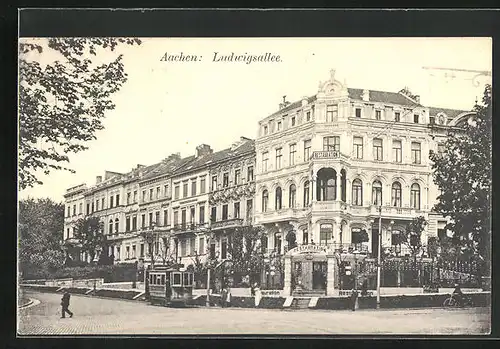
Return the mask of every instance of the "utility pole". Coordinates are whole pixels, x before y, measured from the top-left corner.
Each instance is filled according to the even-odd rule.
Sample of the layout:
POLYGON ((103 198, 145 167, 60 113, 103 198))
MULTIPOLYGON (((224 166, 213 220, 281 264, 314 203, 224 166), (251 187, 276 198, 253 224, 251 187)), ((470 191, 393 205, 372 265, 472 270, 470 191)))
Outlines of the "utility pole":
POLYGON ((380 307, 380 294, 381 272, 381 241, 382 237, 381 228, 382 227, 381 220, 382 207, 380 204, 379 211, 379 219, 378 240, 378 247, 377 268, 377 291, 376 308, 379 309, 380 307))

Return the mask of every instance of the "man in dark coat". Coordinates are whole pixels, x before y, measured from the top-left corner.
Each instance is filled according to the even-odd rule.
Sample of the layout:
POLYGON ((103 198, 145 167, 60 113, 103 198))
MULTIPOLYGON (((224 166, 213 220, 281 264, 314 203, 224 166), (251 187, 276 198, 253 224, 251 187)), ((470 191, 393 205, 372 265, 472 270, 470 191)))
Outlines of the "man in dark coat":
POLYGON ((73 317, 73 313, 68 309, 70 302, 70 293, 66 290, 65 290, 61 300, 62 311, 62 315, 61 318, 65 318, 65 313, 68 313, 71 319, 73 317))

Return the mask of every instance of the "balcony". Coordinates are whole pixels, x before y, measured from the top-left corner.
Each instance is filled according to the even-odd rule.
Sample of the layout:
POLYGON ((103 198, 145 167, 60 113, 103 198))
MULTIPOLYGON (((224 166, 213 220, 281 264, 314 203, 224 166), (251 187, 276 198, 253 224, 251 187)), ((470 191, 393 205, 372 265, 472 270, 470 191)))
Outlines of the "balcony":
POLYGON ((274 210, 266 212, 260 213, 255 214, 255 222, 260 224, 271 223, 282 221, 286 221, 295 220, 304 217, 309 208, 284 208, 280 210, 274 210))
POLYGON ((232 218, 234 219, 229 219, 220 221, 212 222, 210 226, 212 230, 215 230, 227 228, 231 228, 238 227, 243 225, 243 219, 239 218, 232 218))
MULTIPOLYGON (((405 207, 401 207, 383 206, 382 209, 382 217, 397 218, 411 218, 423 214, 423 210, 418 210, 414 208, 405 207)), ((369 207, 369 214, 373 216, 379 216, 379 207, 373 205, 369 207)))
POLYGON ((348 206, 345 202, 341 201, 313 201, 312 204, 312 211, 337 211, 344 210, 348 208, 348 206))
POLYGON ((179 235, 177 234, 192 233, 199 232, 205 230, 203 229, 208 227, 206 223, 198 223, 200 224, 192 223, 181 223, 179 224, 174 224, 173 226, 173 230, 174 234, 179 235))

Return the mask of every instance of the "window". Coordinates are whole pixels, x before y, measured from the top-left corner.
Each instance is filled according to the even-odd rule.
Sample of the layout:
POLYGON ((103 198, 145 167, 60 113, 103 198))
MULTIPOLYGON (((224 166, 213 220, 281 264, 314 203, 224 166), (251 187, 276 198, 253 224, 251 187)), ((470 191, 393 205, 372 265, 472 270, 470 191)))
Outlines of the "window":
POLYGON ((416 183, 415 183, 411 186, 410 199, 410 207, 419 210, 420 208, 420 186, 416 183))
POLYGON ((142 193, 142 200, 143 202, 146 201, 146 190, 143 190, 142 193))
POLYGON ((223 186, 224 188, 229 186, 229 172, 228 174, 227 172, 223 174, 223 186))
POLYGON ((226 259, 227 257, 227 241, 225 240, 221 242, 221 257, 222 259, 226 259))
POLYGON ((294 208, 295 207, 296 197, 296 186, 293 184, 291 184, 289 190, 289 206, 290 208, 294 208))
POLYGON ((154 223, 157 225, 159 225, 160 221, 160 213, 158 210, 155 214, 155 219, 154 223))
POLYGON ((178 211, 174 211, 174 219, 173 224, 175 225, 179 224, 179 213, 178 211))
POLYGON ((136 255, 136 245, 132 245, 132 258, 136 259, 134 258, 138 257, 136 255))
POLYGON ((340 151, 340 137, 338 136, 330 136, 328 137, 324 137, 323 140, 323 151, 340 151))
POLYGON ((191 207, 190 210, 190 222, 192 225, 195 224, 195 207, 191 207))
POLYGON ((217 189, 217 176, 213 176, 212 179, 212 191, 216 191, 217 189))
MULTIPOLYGON (((195 237, 191 237, 190 240, 190 254, 191 256, 195 255, 195 237)), ((189 274, 183 274, 186 276, 189 274)))
POLYGON ((322 243, 327 244, 328 240, 331 240, 333 235, 333 225, 331 224, 321 224, 320 227, 320 246, 322 243))
POLYGON ((383 159, 383 143, 382 139, 378 138, 374 138, 376 139, 373 139, 373 156, 374 160, 378 161, 382 161, 383 159))
MULTIPOLYGON (((181 252, 181 256, 186 256, 187 252, 187 247, 186 249, 187 245, 186 247, 187 243, 187 240, 186 239, 182 239, 180 242, 181 252)), ((179 276, 180 278, 180 274, 179 272, 179 276)))
POLYGON ((126 246, 126 258, 124 259, 130 259, 130 246, 126 246))
POLYGON ((277 148, 276 151, 276 169, 280 169, 282 165, 282 148, 277 148))
POLYGON ((188 195, 188 183, 187 181, 183 183, 183 198, 186 198, 188 195))
POLYGON ((96 200, 95 207, 96 211, 99 211, 99 200, 96 200))
POLYGON ((198 253, 201 254, 205 254, 205 248, 204 243, 205 241, 204 237, 199 237, 199 246, 198 253))
POLYGON ((400 245, 402 242, 401 235, 400 231, 396 230, 393 230, 391 234, 391 245, 393 246, 400 245))
POLYGON ((352 204, 356 206, 362 206, 362 184, 361 180, 357 179, 355 179, 352 184, 352 204))
POLYGON ((129 205, 130 204, 131 194, 129 191, 127 194, 126 204, 129 205))
POLYGON ((117 245, 116 250, 117 259, 120 260, 121 256, 121 250, 119 246, 118 247, 117 245))
POLYGON ((326 122, 332 122, 336 120, 337 118, 338 111, 338 107, 334 105, 329 105, 327 106, 326 117, 326 122))
POLYGON ((380 181, 374 181, 372 185, 372 201, 373 205, 377 206, 381 206, 382 204, 382 185, 380 181))
POLYGON ((119 229, 119 221, 117 217, 115 220, 115 233, 118 233, 119 229))
POLYGON ((174 196, 175 200, 178 200, 180 196, 180 186, 178 185, 176 185, 174 189, 174 196))
POLYGON ((101 201, 101 209, 105 209, 105 198, 102 198, 101 201))
POLYGON ((310 152, 311 144, 311 140, 305 140, 304 143, 304 161, 308 161, 310 158, 310 152))
POLYGON ((310 198, 310 192, 309 181, 306 181, 304 184, 304 191, 303 195, 304 199, 303 206, 305 207, 309 206, 310 198))
POLYGON ((76 205, 77 204, 73 205, 73 216, 76 216, 76 205))
MULTIPOLYGON (((92 211, 91 212, 93 213, 95 209, 93 208, 95 208, 94 203, 93 201, 91 204, 91 209, 92 211)), ((68 217, 70 215, 69 211, 70 209, 68 206, 68 217)))
POLYGON ((187 220, 187 213, 186 209, 182 209, 181 212, 181 223, 183 228, 185 228, 187 220))
POLYGON ((308 123, 311 119, 311 113, 309 110, 306 114, 306 120, 308 123))
POLYGON ((133 194, 133 201, 134 203, 137 202, 137 191, 134 191, 133 194))
POLYGON ((267 252, 268 246, 268 237, 266 236, 262 236, 261 239, 261 246, 262 252, 267 252))
POLYGON ((399 140, 393 140, 393 144, 392 148, 393 152, 393 161, 399 163, 403 162, 402 161, 402 142, 399 140))
POLYGON ((414 114, 414 123, 419 123, 419 115, 418 114, 414 114))
POLYGON ((163 194, 164 192, 164 197, 167 197, 168 193, 168 185, 164 185, 164 189, 163 194))
POLYGON ((295 160, 296 148, 296 144, 291 144, 289 147, 289 165, 291 166, 295 165, 295 160))
POLYGON ((211 221, 212 223, 216 222, 217 214, 217 207, 212 207, 211 210, 211 221))
POLYGON ((263 128, 264 132, 264 135, 267 135, 268 133, 268 126, 264 126, 263 128))
POLYGON ((240 217, 240 204, 239 202, 235 202, 234 205, 234 218, 239 219, 240 217))
POLYGON ((240 183, 241 176, 241 172, 240 169, 236 169, 235 171, 234 180, 234 185, 239 185, 240 183))
POLYGON ((292 117, 291 118, 291 125, 292 127, 295 126, 296 122, 296 117, 294 116, 292 117))
POLYGON ((191 183, 191 195, 194 196, 198 193, 196 193, 197 189, 197 185, 196 180, 193 180, 191 183))
POLYGON ((137 216, 133 216, 132 219, 132 229, 133 231, 137 230, 137 216))
POLYGON ((434 116, 430 116, 429 119, 429 124, 434 125, 435 123, 435 118, 434 116))
POLYGON ((153 200, 153 188, 150 188, 149 191, 149 200, 153 200))
POLYGON ((71 213, 71 206, 68 206, 67 209, 67 215, 65 216, 70 217, 71 213))
POLYGON ((114 197, 112 195, 110 198, 110 208, 113 208, 114 203, 113 202, 114 197))
POLYGON ((199 209, 199 222, 200 224, 204 224, 205 222, 205 206, 200 206, 199 209))
POLYGON ((275 209, 278 210, 282 209, 282 191, 280 187, 277 187, 275 193, 275 209))
POLYGON ((353 148, 354 157, 358 159, 363 159, 363 138, 361 137, 354 137, 353 140, 353 148))
POLYGON ((437 150, 439 155, 441 155, 445 153, 446 149, 444 144, 442 143, 438 143, 438 150, 437 150))
POLYGON ((156 199, 160 198, 161 189, 162 188, 158 187, 156 189, 156 199))
POLYGON ((252 219, 253 207, 253 201, 254 200, 251 199, 247 200, 247 213, 246 211, 247 219, 248 221, 252 219))
POLYGON ((146 215, 144 214, 142 214, 141 219, 141 227, 144 228, 146 224, 146 215))
POLYGON ((228 218, 228 205, 226 204, 225 203, 222 207, 222 220, 227 220, 228 218))
POLYGON ((375 116, 376 120, 381 120, 381 110, 376 110, 375 112, 375 116))
MULTIPOLYGON (((88 202, 86 205, 86 214, 89 215, 90 213, 90 205, 88 202)), ((68 215, 66 216, 69 216, 69 208, 68 211, 68 215)))
POLYGON ((412 164, 421 164, 421 144, 416 142, 412 142, 411 145, 412 164))
POLYGON ((110 219, 109 224, 108 228, 109 227, 108 233, 110 234, 113 234, 113 221, 114 220, 110 219))
POLYGON ((254 175, 253 166, 249 166, 247 170, 247 182, 253 181, 254 179, 254 175))
POLYGON ((401 207, 401 185, 399 182, 395 182, 392 186, 392 199, 391 199, 393 208, 394 207, 401 207))
POLYGON ((303 231, 302 237, 303 239, 302 243, 305 245, 307 245, 309 241, 308 236, 308 231, 309 230, 305 229, 303 231))
POLYGON ((394 120, 397 122, 400 122, 400 112, 395 112, 394 116, 394 120))
POLYGON ((118 193, 116 196, 116 206, 119 206, 120 204, 120 196, 118 193))
POLYGON ((279 121, 277 123, 277 131, 281 131, 282 127, 282 123, 283 122, 279 121))
POLYGON ((149 226, 152 226, 153 220, 153 214, 151 211, 149 214, 149 226))
POLYGON ((130 218, 128 215, 126 218, 126 227, 125 231, 127 232, 130 231, 130 218))
POLYGON ((355 117, 357 118, 361 118, 361 108, 356 108, 355 111, 355 117))
POLYGON ((281 253, 282 241, 281 235, 279 234, 275 234, 274 239, 274 250, 279 254, 281 253))
POLYGON ((216 247, 216 246, 213 242, 211 245, 210 243, 209 258, 211 259, 215 259, 216 255, 215 253, 216 247))
POLYGON ((80 214, 82 214, 83 204, 81 203, 79 203, 79 207, 78 212, 80 214))
POLYGON ((200 194, 204 194, 206 190, 206 179, 204 176, 202 179, 201 177, 200 184, 200 194))
POLYGON ((164 226, 168 226, 168 210, 164 210, 163 213, 163 224, 164 226))
POLYGON ((268 204, 269 195, 267 190, 264 190, 262 194, 262 212, 267 212, 268 204))

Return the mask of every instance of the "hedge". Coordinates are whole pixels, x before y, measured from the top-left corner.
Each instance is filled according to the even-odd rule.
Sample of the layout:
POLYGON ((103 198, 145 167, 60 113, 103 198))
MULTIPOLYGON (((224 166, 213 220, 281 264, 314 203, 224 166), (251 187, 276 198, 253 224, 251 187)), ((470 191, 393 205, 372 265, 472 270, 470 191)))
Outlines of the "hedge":
POLYGON ((62 279, 66 278, 79 279, 86 279, 103 278, 105 283, 114 282, 134 281, 137 270, 134 264, 117 264, 115 265, 89 265, 82 267, 68 267, 60 269, 54 271, 46 269, 31 270, 23 273, 23 279, 27 280, 46 279, 62 279))
POLYGON ((58 286, 40 286, 26 285, 21 286, 24 287, 28 289, 32 289, 36 291, 47 292, 56 293, 57 291, 60 287, 58 286))

